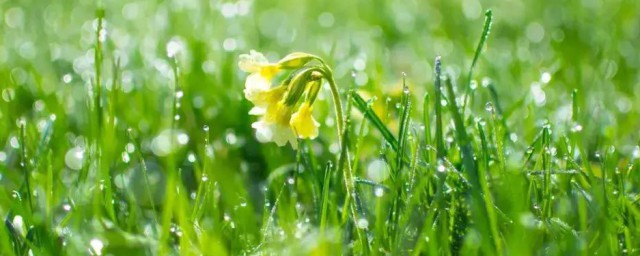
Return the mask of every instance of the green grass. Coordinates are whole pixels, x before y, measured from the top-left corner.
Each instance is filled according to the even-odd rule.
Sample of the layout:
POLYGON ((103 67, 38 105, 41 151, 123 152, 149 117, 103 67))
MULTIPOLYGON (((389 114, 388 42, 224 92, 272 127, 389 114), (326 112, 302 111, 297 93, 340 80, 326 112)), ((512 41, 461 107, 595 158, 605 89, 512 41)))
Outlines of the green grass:
POLYGON ((534 3, 515 1, 250 1, 117 1, 72 2, 0 1, 0 176, 0 215, 5 220, 0 231, 0 255, 177 255, 335 255, 635 255, 640 253, 640 133, 639 77, 640 1, 541 1, 534 3), (333 71, 338 90, 323 88, 314 106, 316 119, 321 123, 319 138, 300 141, 298 150, 257 141, 251 125, 257 118, 248 114, 252 104, 242 97, 245 75, 237 66, 238 56, 253 49, 263 52, 273 61, 299 50, 320 56, 333 71))

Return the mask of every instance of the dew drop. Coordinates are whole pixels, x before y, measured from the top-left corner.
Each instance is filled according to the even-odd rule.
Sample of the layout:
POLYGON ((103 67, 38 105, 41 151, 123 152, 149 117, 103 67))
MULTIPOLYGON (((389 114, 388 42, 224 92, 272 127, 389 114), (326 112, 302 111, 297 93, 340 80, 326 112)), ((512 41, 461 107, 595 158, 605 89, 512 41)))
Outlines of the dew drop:
POLYGON ((632 157, 633 159, 637 159, 640 158, 640 146, 635 146, 635 147, 632 153, 632 157))
POLYGON ((188 143, 189 141, 189 137, 188 135, 184 133, 181 133, 177 135, 177 141, 180 145, 184 145, 188 143))
POLYGON ((485 105, 485 110, 488 112, 493 113, 494 109, 494 107, 492 103, 491 102, 487 102, 485 105))
POLYGON ((190 163, 194 163, 196 160, 196 158, 194 153, 189 153, 187 157, 187 159, 190 163))
POLYGON ((102 241, 96 238, 95 238, 90 241, 90 245, 93 252, 97 255, 102 255, 102 250, 104 247, 104 245, 102 241))
POLYGON ((470 84, 470 89, 473 90, 477 89, 478 85, 477 81, 476 80, 472 80, 470 84))
POLYGON ((73 78, 71 74, 65 74, 62 78, 63 82, 66 84, 68 84, 72 82, 73 78))
POLYGON ((516 142, 518 139, 518 135, 514 133, 510 133, 509 137, 512 142, 516 142))
POLYGON ((571 129, 571 132, 576 133, 578 133, 582 131, 583 129, 583 127, 579 124, 576 123, 571 129))
POLYGON ((367 229, 369 224, 368 220, 365 218, 361 218, 357 220, 356 224, 359 229, 367 229))
POLYGON ((125 163, 129 163, 130 161, 130 157, 128 153, 127 152, 123 152, 122 155, 122 161, 125 163))
POLYGON ((545 84, 549 83, 551 79, 552 78, 550 73, 546 72, 543 72, 541 75, 540 81, 545 84))
POLYGON ((382 197, 384 194, 384 189, 381 187, 376 187, 374 191, 375 196, 378 197, 382 197))

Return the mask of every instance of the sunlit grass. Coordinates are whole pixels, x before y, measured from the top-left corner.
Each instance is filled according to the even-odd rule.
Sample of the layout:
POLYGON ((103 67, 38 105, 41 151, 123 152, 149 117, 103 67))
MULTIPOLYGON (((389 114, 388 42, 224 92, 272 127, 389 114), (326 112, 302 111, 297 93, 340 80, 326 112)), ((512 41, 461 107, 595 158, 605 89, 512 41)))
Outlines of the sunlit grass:
POLYGON ((432 3, 383 1, 283 2, 242 0, 238 2, 177 2, 51 3, 0 3, 0 14, 4 15, 0 48, 0 141, 4 146, 0 151, 0 214, 5 220, 0 232, 0 255, 120 255, 240 255, 244 254, 305 255, 353 254, 358 255, 634 255, 640 252, 639 140, 638 133, 638 50, 631 42, 638 41, 637 2, 614 3, 569 1, 570 8, 557 3, 443 2, 432 3), (331 71, 314 104, 314 115, 321 125, 318 139, 299 139, 297 149, 258 142, 251 125, 258 118, 248 114, 252 106, 242 95, 245 76, 237 67, 239 55, 253 49, 263 51, 271 59, 302 50, 318 55, 331 71), (614 21, 608 25, 583 24, 586 17, 614 21), (494 9, 482 15, 482 6, 494 9), (606 11, 595 11, 600 3, 606 11))

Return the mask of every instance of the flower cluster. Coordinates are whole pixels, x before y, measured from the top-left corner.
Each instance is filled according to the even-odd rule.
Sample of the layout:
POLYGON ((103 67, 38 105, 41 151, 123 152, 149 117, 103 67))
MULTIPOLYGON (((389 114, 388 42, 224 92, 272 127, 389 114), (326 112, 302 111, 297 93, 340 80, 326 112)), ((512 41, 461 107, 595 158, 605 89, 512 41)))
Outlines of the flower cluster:
POLYGON ((275 63, 270 63, 262 53, 253 50, 248 54, 242 54, 239 58, 239 68, 249 74, 246 79, 244 92, 245 98, 256 106, 248 113, 260 116, 259 120, 251 125, 256 129, 256 137, 261 142, 273 141, 279 146, 285 146, 288 142, 295 150, 297 146, 297 139, 313 139, 317 137, 319 124, 312 116, 314 102, 321 86, 321 80, 330 72, 322 60, 314 55, 303 53, 292 53, 275 63), (287 77, 275 86, 271 84, 280 73, 288 73, 287 77))

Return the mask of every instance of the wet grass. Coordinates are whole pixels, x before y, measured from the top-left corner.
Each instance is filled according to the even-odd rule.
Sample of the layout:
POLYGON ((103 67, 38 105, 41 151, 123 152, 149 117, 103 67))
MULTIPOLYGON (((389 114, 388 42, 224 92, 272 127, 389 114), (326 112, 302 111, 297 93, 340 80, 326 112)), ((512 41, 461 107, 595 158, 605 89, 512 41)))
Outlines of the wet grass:
MULTIPOLYGON (((5 220, 0 232, 0 255, 126 254, 131 255, 236 255, 240 254, 309 255, 353 254, 364 255, 630 255, 640 254, 639 138, 637 132, 637 73, 627 55, 612 55, 613 48, 602 48, 610 55, 595 69, 586 58, 577 61, 571 47, 589 48, 581 37, 607 29, 591 27, 587 34, 580 34, 583 28, 563 27, 566 46, 560 46, 542 73, 531 63, 536 57, 507 61, 513 49, 500 47, 521 39, 508 36, 506 21, 490 11, 466 24, 440 16, 451 43, 455 53, 445 56, 425 49, 429 43, 418 30, 406 36, 402 29, 385 27, 396 15, 369 15, 366 5, 361 11, 367 22, 378 25, 388 41, 375 43, 366 58, 354 57, 353 70, 343 67, 342 40, 312 47, 335 68, 339 90, 344 116, 336 118, 328 89, 319 96, 315 114, 322 124, 320 138, 300 141, 298 150, 257 142, 252 130, 248 103, 241 97, 243 78, 236 68, 236 57, 247 43, 262 50, 294 51, 270 42, 287 39, 261 34, 251 42, 251 32, 244 37, 201 32, 221 40, 213 47, 183 24, 202 24, 179 11, 164 14, 171 32, 162 36, 160 49, 123 51, 121 19, 111 18, 110 6, 79 6, 80 10, 97 9, 85 24, 91 34, 81 56, 74 61, 33 59, 28 63, 14 56, 0 66, 2 92, 0 142, 5 145, 0 155, 0 214, 5 220), (408 59, 423 68, 399 75, 407 65, 386 66, 384 50, 387 45, 399 56, 407 46, 417 55, 408 59), (607 85, 634 84, 628 91, 597 97, 603 88, 582 84, 593 79, 607 85), (534 82, 524 90, 515 85, 518 79, 534 82), (454 27, 474 35, 458 39, 454 27), (595 78, 581 73, 595 70, 595 78)), ((28 16, 39 12, 27 5, 9 7, 4 16, 8 27, 16 27, 16 11, 28 16)), ((621 35, 606 42, 624 51, 629 38, 621 35)), ((215 7, 224 15, 241 11, 242 4, 215 7)), ((318 18, 321 25, 342 17, 321 13, 318 18)), ((245 18, 227 24, 255 29, 245 18)), ((630 3, 619 8, 623 20, 625 9, 638 10, 638 4, 630 3)), ((435 16, 407 12, 411 17, 429 20, 435 16)), ((536 24, 528 26, 530 37, 538 40, 536 24)), ((261 2, 238 2, 263 11, 261 2)), ((133 8, 149 7, 125 5, 122 16, 133 8)), ((600 36, 585 40, 599 46, 600 36)), ((8 53, 30 56, 19 48, 8 53)), ((142 44, 152 38, 130 39, 142 44)), ((344 2, 334 12, 351 7, 344 2)), ((320 27, 313 36, 323 37, 320 27)), ((47 15, 60 7, 53 4, 47 15)), ((5 34, 18 32, 3 28, 5 34)), ((545 41, 548 47, 558 41, 545 41)))

